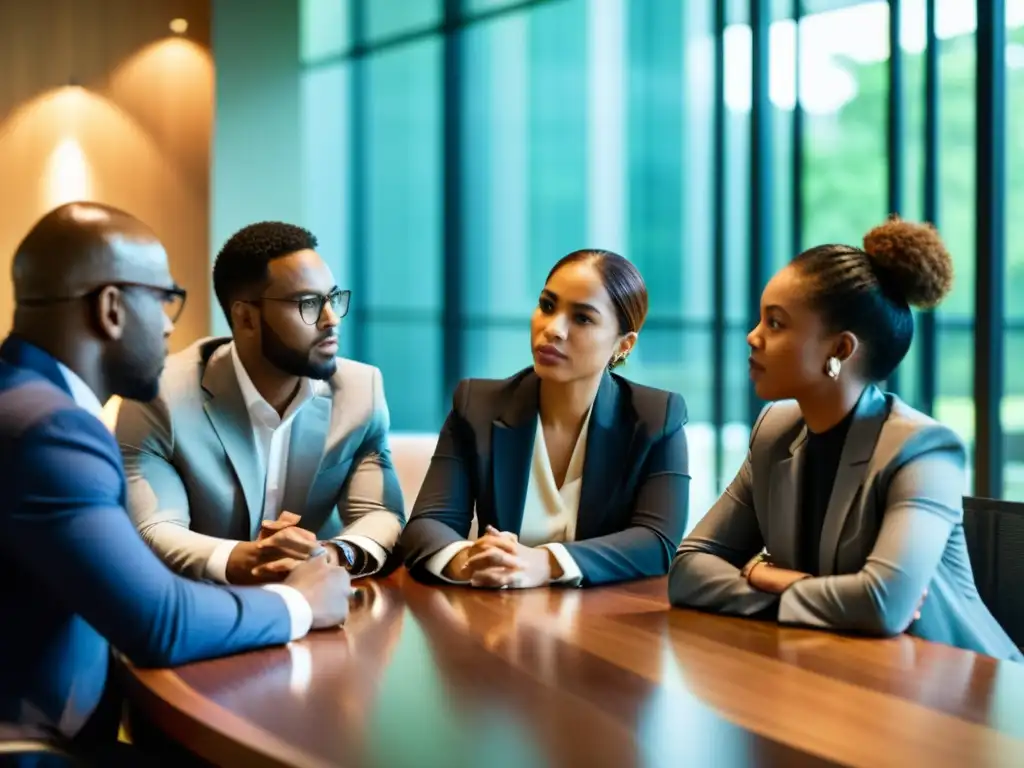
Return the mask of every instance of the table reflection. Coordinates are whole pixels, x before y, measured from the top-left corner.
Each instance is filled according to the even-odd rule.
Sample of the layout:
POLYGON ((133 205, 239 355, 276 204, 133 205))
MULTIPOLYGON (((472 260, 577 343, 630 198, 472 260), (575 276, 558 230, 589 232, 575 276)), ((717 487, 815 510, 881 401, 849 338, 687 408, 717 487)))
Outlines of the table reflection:
POLYGON ((390 582, 363 581, 343 629, 311 632, 304 640, 231 660, 224 659, 190 665, 178 672, 186 682, 223 707, 275 733, 302 733, 304 743, 296 745, 313 753, 355 755, 364 754, 370 716, 385 673, 389 668, 402 631, 404 611, 400 588, 390 582), (235 666, 245 660, 245 674, 235 666), (323 726, 310 729, 311 720, 323 726))
MULTIPOLYGON (((1024 693, 1021 665, 997 665, 976 655, 906 637, 885 641, 859 639, 668 608, 662 580, 594 590, 552 589, 493 591, 421 585, 400 572, 382 580, 361 580, 344 630, 317 632, 285 647, 190 665, 172 672, 201 698, 321 763, 354 766, 509 766, 613 765, 620 766, 810 766, 836 763, 873 765, 926 758, 937 766, 980 755, 972 764, 985 765, 1020 756, 1024 726, 1015 713, 1024 693)), ((241 757, 266 754, 252 745, 253 731, 239 748, 241 757)))

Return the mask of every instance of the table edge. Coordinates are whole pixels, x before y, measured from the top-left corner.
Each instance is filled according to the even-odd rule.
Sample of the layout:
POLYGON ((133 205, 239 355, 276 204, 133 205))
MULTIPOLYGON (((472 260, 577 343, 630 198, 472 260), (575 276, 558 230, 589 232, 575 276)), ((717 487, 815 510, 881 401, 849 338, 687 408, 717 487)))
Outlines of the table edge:
POLYGON ((122 666, 127 698, 155 727, 205 760, 218 764, 235 764, 240 760, 255 768, 337 768, 337 763, 323 760, 243 718, 195 690, 172 669, 140 669, 123 659, 122 666))

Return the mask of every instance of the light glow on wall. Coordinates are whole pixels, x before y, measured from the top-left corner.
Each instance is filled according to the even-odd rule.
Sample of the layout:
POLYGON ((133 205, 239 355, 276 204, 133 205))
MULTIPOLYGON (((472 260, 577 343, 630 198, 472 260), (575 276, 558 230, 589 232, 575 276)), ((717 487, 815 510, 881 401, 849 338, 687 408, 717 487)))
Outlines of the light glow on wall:
POLYGON ((44 198, 48 209, 73 201, 90 199, 92 193, 91 172, 86 157, 78 140, 72 137, 66 137, 60 141, 49 155, 44 172, 44 198))

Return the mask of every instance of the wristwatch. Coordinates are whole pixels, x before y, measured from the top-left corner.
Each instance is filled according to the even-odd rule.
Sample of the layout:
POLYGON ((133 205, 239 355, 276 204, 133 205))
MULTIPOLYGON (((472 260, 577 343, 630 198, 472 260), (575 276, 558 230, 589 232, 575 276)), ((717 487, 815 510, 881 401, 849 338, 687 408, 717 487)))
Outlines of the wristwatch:
POLYGON ((340 540, 334 540, 330 543, 336 546, 341 557, 341 561, 340 565, 350 571, 354 571, 358 557, 355 548, 347 542, 340 540))

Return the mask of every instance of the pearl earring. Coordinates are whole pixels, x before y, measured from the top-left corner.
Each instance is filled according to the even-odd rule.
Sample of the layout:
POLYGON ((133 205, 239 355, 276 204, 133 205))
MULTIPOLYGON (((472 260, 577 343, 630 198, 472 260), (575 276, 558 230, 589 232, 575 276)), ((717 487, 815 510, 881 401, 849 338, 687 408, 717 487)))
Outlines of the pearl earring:
POLYGON ((827 361, 826 368, 826 372, 829 377, 833 379, 838 379, 841 369, 842 364, 839 358, 834 356, 830 356, 827 361))

